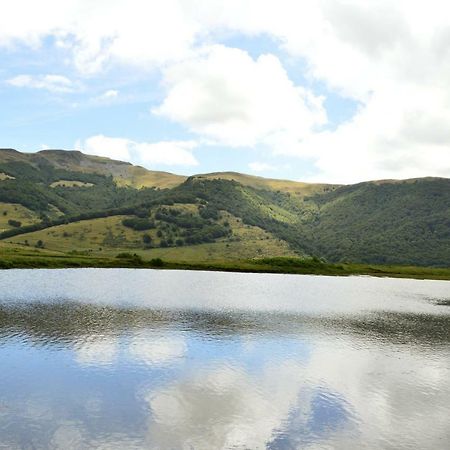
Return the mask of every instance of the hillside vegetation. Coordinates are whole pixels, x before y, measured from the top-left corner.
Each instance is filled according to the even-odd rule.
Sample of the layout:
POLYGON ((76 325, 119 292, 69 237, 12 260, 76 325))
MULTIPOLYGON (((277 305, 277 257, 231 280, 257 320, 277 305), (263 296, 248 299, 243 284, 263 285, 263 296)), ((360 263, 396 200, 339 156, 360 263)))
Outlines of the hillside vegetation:
POLYGON ((353 262, 372 264, 393 264, 450 267, 450 179, 426 178, 401 181, 389 180, 343 185, 312 184, 269 179, 231 172, 207 174, 184 177, 164 172, 151 171, 126 163, 72 151, 50 150, 29 154, 6 149, 0 152, 0 240, 20 248, 40 249, 74 255, 109 257, 129 252, 143 258, 163 258, 169 261, 227 261, 252 258, 287 257, 315 257, 332 263, 353 262))

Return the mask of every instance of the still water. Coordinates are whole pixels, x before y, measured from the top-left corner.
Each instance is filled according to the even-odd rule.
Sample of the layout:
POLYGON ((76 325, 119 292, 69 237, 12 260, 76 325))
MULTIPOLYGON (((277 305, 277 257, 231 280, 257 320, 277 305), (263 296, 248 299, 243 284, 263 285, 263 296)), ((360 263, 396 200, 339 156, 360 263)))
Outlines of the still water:
POLYGON ((112 269, 77 269, 67 270, 0 271, 0 449, 264 449, 450 449, 450 282, 383 279, 364 277, 330 277, 112 269))

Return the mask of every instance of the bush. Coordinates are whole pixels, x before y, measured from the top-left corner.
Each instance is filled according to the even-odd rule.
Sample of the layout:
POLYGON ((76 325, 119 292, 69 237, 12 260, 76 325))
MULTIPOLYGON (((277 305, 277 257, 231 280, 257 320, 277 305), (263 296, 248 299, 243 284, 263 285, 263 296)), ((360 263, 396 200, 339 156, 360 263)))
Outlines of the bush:
POLYGON ((123 252, 116 255, 116 258, 129 260, 135 263, 142 263, 143 261, 141 256, 136 254, 137 253, 132 254, 127 252, 123 252))
POLYGON ((134 218, 128 218, 123 220, 122 223, 125 226, 133 229, 137 231, 148 230, 154 228, 155 228, 155 224, 147 218, 144 218, 136 217, 134 218))
POLYGON ((126 252, 122 252, 118 254, 117 253, 116 258, 123 259, 129 259, 133 258, 133 255, 130 253, 126 252))
POLYGON ((156 267, 162 267, 164 264, 163 260, 160 258, 154 258, 149 261, 150 265, 156 267))
POLYGON ((22 226, 22 223, 19 221, 11 219, 9 219, 8 222, 9 225, 13 227, 17 228, 22 226))

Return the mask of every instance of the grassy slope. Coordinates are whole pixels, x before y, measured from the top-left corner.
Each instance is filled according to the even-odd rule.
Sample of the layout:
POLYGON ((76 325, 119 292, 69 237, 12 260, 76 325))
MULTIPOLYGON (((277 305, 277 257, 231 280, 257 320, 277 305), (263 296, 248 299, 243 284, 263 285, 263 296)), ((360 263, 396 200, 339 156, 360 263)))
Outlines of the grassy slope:
POLYGON ((112 160, 108 158, 90 155, 86 155, 79 152, 73 152, 47 150, 36 153, 42 156, 56 166, 67 170, 94 173, 98 173, 104 175, 112 175, 119 186, 130 186, 136 188, 147 187, 170 188, 182 183, 186 177, 164 172, 156 171, 152 171, 120 161, 112 160))
POLYGON ((17 221, 21 221, 22 225, 27 225, 39 222, 39 218, 37 214, 30 210, 19 204, 1 203, 0 201, 0 232, 8 229, 13 228, 8 224, 8 220, 12 219, 17 221))
POLYGON ((5 162, 25 162, 36 166, 40 161, 44 160, 50 163, 54 167, 71 171, 78 171, 82 173, 97 173, 103 175, 112 176, 119 186, 130 186, 136 188, 146 187, 171 188, 183 182, 188 177, 172 174, 167 172, 151 171, 138 166, 134 166, 129 163, 118 161, 103 157, 84 154, 78 151, 50 150, 45 150, 34 153, 23 153, 8 149, 0 149, 0 163, 5 162))
POLYGON ((265 178, 251 175, 234 172, 216 172, 214 173, 196 175, 196 178, 211 179, 233 180, 245 186, 249 186, 258 189, 277 190, 301 196, 305 196, 328 191, 333 190, 339 185, 306 183, 287 180, 265 178))
POLYGON ((174 187, 182 183, 188 177, 173 174, 171 173, 159 171, 150 171, 141 167, 135 166, 130 166, 124 176, 116 176, 114 179, 119 186, 130 186, 139 189, 143 187, 170 188, 174 187))
MULTIPOLYGON (((53 227, 31 233, 23 234, 7 240, 12 243, 34 247, 39 240, 44 241, 45 249, 67 253, 76 251, 90 255, 105 256, 114 256, 121 252, 131 251, 140 255, 145 258, 161 257, 169 261, 195 262, 236 260, 246 258, 277 256, 293 256, 297 255, 289 248, 286 242, 280 240, 258 227, 243 224, 238 218, 224 212, 221 220, 227 220, 232 230, 232 238, 222 238, 218 242, 180 247, 158 248, 144 249, 142 238, 145 233, 149 234, 158 246, 160 239, 157 235, 157 229, 145 231, 136 231, 122 225, 122 220, 127 216, 118 216, 82 221, 53 227)), ((195 205, 183 205, 187 211, 195 205)))

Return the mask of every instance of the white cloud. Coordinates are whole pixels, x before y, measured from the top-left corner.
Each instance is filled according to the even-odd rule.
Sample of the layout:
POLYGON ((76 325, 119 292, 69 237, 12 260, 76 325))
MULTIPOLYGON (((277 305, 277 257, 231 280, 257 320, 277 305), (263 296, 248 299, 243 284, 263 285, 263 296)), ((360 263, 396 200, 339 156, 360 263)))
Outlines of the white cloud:
POLYGON ((427 175, 450 176, 450 126, 450 97, 441 89, 418 89, 413 85, 387 87, 373 94, 369 102, 352 119, 338 127, 336 131, 319 133, 313 136, 303 144, 314 156, 320 172, 316 179, 332 182, 354 182, 377 178, 409 178, 427 175))
POLYGON ((89 103, 96 106, 99 105, 103 106, 108 105, 115 103, 116 103, 119 98, 120 93, 119 90, 111 89, 105 91, 99 95, 95 96, 96 97, 91 98, 89 103))
POLYGON ((192 153, 192 150, 197 147, 197 143, 193 141, 160 141, 162 142, 150 143, 135 143, 134 149, 144 163, 153 164, 175 165, 192 166, 198 165, 198 162, 192 153))
POLYGON ((277 57, 269 54, 263 55, 254 60, 243 50, 217 45, 204 49, 191 59, 169 66, 164 72, 164 82, 168 89, 168 94, 160 106, 153 112, 185 125, 194 132, 212 139, 221 144, 233 146, 252 146, 263 144, 276 149, 280 141, 294 141, 302 139, 309 135, 316 126, 326 124, 326 115, 322 105, 322 99, 304 88, 293 84, 277 57))
POLYGON ((270 164, 256 161, 257 162, 252 162, 248 164, 248 166, 251 171, 258 172, 262 172, 276 170, 276 167, 270 164))
POLYGON ((124 161, 133 161, 131 162, 147 165, 166 165, 194 166, 199 163, 191 152, 198 145, 193 141, 163 141, 151 143, 145 142, 137 142, 126 138, 110 137, 102 135, 96 135, 88 138, 83 141, 78 141, 75 146, 86 153, 124 161))
POLYGON ((106 99, 113 99, 118 97, 119 93, 119 91, 117 90, 106 90, 101 96, 101 98, 106 99))
POLYGON ((18 75, 6 81, 9 85, 16 87, 24 88, 43 89, 53 93, 72 93, 77 89, 74 83, 66 77, 61 75, 52 75, 52 74, 36 76, 21 74, 23 75, 18 75))
POLYGON ((89 75, 103 70, 109 63, 130 64, 141 67, 158 65, 179 58, 188 53, 198 30, 198 24, 194 18, 185 13, 185 2, 174 0, 167 0, 163 2, 143 0, 120 0, 112 2, 97 2, 93 3, 88 0, 70 0, 63 2, 55 0, 43 0, 38 3, 28 0, 18 0, 14 2, 2 2, 0 6, 0 45, 12 48, 18 44, 25 44, 35 48, 41 46, 45 37, 53 35, 58 49, 66 51, 73 65, 82 73, 89 75))
POLYGON ((87 138, 84 142, 78 141, 75 146, 75 147, 89 154, 106 157, 119 160, 129 161, 131 157, 130 150, 130 145, 131 141, 125 138, 115 138, 102 135, 97 135, 87 138))

